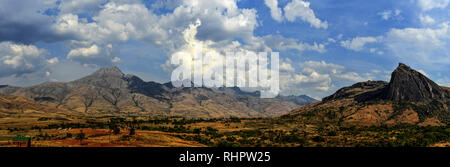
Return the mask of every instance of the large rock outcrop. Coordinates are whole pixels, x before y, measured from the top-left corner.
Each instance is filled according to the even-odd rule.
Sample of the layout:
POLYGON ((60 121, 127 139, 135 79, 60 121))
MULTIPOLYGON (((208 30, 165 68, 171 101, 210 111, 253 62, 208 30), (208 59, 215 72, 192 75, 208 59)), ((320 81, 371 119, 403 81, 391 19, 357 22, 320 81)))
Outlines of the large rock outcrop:
POLYGON ((450 123, 450 103, 449 92, 450 88, 440 86, 419 72, 404 64, 400 63, 398 67, 393 72, 390 82, 378 81, 370 81, 357 83, 351 86, 345 87, 340 89, 335 93, 327 97, 323 98, 322 102, 309 104, 298 108, 285 117, 289 118, 292 117, 306 122, 317 123, 330 123, 345 126, 367 126, 390 125, 406 124, 429 125, 445 125, 450 123))
POLYGON ((391 79, 389 83, 382 81, 370 81, 357 83, 351 86, 342 88, 335 93, 327 97, 323 98, 323 101, 337 100, 347 98, 353 98, 358 101, 361 102, 373 100, 389 100, 397 102, 429 102, 435 100, 446 101, 449 97, 448 90, 438 85, 421 73, 400 62, 399 66, 392 72, 391 79))
POLYGON ((393 71, 390 82, 386 90, 385 94, 387 99, 397 101, 409 101, 420 102, 436 100, 443 100, 447 98, 447 92, 434 82, 421 73, 417 71, 412 69, 408 66, 404 64, 400 63, 398 67, 393 71))

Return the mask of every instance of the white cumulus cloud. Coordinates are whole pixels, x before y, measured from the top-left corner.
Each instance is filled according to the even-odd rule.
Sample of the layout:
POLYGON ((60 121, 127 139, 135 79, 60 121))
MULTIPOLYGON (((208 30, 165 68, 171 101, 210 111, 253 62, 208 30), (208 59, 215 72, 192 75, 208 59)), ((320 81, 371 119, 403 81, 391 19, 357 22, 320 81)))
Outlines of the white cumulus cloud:
POLYGON ((47 68, 48 64, 55 63, 54 59, 47 60, 45 56, 49 54, 46 50, 37 48, 36 46, 32 45, 17 44, 12 42, 0 42, 0 77, 4 77, 13 75, 16 76, 22 76, 20 75, 31 73, 47 68))
POLYGON ((279 22, 283 21, 285 19, 290 22, 294 22, 298 20, 299 19, 310 24, 312 26, 310 27, 327 29, 328 27, 328 23, 319 19, 316 17, 314 12, 310 7, 310 2, 305 1, 301 0, 293 0, 285 6, 282 10, 278 5, 278 0, 265 0, 265 5, 270 9, 271 17, 275 20, 279 22), (283 15, 283 11, 284 10, 284 17, 283 15))
POLYGON ((61 13, 85 13, 83 12, 91 13, 97 11, 101 8, 101 3, 107 2, 105 1, 107 0, 64 0, 62 1, 61 1, 58 7, 61 13))
MULTIPOLYGON (((296 72, 291 70, 283 71, 280 74, 280 83, 282 94, 307 94, 315 98, 319 99, 334 92, 332 91, 341 86, 363 81, 370 79, 362 76, 355 72, 350 71, 343 66, 323 61, 305 61, 298 65, 301 70, 300 72, 296 72)), ((291 66, 295 67, 295 65, 291 65, 292 61, 284 61, 281 66, 287 67, 291 66)))
POLYGON ((350 40, 341 41, 341 43, 340 43, 342 47, 352 50, 357 51, 363 50, 365 45, 368 43, 372 43, 379 42, 381 41, 381 37, 357 37, 350 40))
POLYGON ((385 43, 391 54, 399 58, 404 61, 409 62, 420 62, 425 65, 438 64, 450 64, 450 49, 449 45, 450 39, 450 34, 449 23, 441 23, 438 27, 434 28, 413 28, 395 29, 391 29, 387 34, 385 43))
POLYGON ((290 50, 291 49, 296 50, 300 52, 308 50, 309 51, 315 51, 321 53, 327 52, 324 44, 319 44, 315 43, 311 44, 297 41, 296 39, 290 38, 286 38, 282 36, 278 35, 268 35, 263 37, 263 41, 264 40, 266 45, 273 49, 276 49, 282 51, 290 50))
POLYGON ((434 9, 434 8, 438 8, 443 9, 447 7, 450 2, 450 0, 418 0, 418 4, 420 8, 424 11, 428 11, 434 9))
POLYGON ((419 18, 422 24, 427 25, 432 25, 436 22, 435 19, 434 20, 431 16, 427 15, 421 15, 423 14, 419 15, 419 18))
POLYGON ((283 14, 281 8, 278 7, 278 0, 265 0, 265 5, 270 8, 271 17, 275 20, 279 22, 283 21, 283 14))
POLYGON ((120 62, 120 58, 117 57, 115 52, 112 47, 112 45, 108 45, 104 47, 101 47, 95 44, 92 45, 87 47, 82 47, 74 49, 73 49, 68 53, 67 58, 69 60, 75 61, 79 62, 84 65, 96 65, 107 66, 115 63, 120 62))
POLYGON ((302 0, 293 0, 293 1, 287 4, 284 8, 285 16, 287 20, 292 22, 296 20, 297 20, 297 18, 301 19, 303 21, 310 23, 311 26, 317 28, 322 28, 326 29, 328 28, 328 24, 326 21, 322 21, 315 16, 314 12, 310 7, 310 3, 302 0))
POLYGON ((377 14, 381 16, 383 20, 388 20, 392 18, 396 18, 400 16, 401 12, 401 11, 397 9, 393 11, 391 10, 386 10, 382 12, 381 12, 377 14))

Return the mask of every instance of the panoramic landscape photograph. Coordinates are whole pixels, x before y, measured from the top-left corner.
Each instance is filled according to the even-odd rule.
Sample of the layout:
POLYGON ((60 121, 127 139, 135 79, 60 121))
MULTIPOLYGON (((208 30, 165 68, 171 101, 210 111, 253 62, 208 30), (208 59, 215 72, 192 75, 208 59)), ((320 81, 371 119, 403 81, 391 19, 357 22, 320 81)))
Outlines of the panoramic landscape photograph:
POLYGON ((372 1, 350 0, 341 1, 327 0, 19 0, 0 0, 0 150, 13 147, 128 147, 237 147, 241 148, 332 147, 450 147, 450 0, 408 0, 402 1, 386 0, 372 1))

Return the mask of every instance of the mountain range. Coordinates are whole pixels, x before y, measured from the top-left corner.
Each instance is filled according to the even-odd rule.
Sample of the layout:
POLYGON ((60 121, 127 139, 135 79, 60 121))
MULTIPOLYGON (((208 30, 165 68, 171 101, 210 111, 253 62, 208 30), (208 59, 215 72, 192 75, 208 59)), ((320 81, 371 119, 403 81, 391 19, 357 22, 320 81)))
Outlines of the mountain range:
POLYGON ((445 125, 450 123, 450 88, 438 85, 421 73, 400 62, 399 65, 392 73, 390 82, 380 81, 370 81, 357 83, 351 86, 342 88, 335 93, 322 99, 322 101, 302 106, 287 115, 283 116, 285 118, 292 118, 298 121, 317 123, 325 123, 336 124, 342 126, 369 126, 392 125, 407 124, 424 125, 445 125))
POLYGON ((450 124, 450 88, 438 85, 421 73, 401 63, 392 73, 390 82, 380 81, 372 81, 360 82, 350 86, 341 88, 333 94, 318 101, 305 95, 299 96, 281 96, 271 99, 259 99, 259 92, 246 92, 236 87, 228 88, 223 87, 219 88, 192 87, 178 88, 173 87, 171 83, 162 84, 154 82, 146 82, 136 76, 122 73, 117 67, 103 68, 86 77, 70 82, 49 82, 34 86, 26 87, 0 86, 0 105, 1 117, 7 117, 12 114, 27 112, 35 113, 40 112, 47 112, 56 115, 72 115, 76 114, 102 116, 139 116, 162 117, 212 118, 235 117, 243 118, 254 117, 277 117, 281 115, 280 119, 287 119, 304 124, 334 124, 340 126, 372 126, 410 124, 425 126, 430 125, 434 126, 450 124))
POLYGON ((162 84, 154 82, 146 82, 136 76, 123 73, 118 67, 109 67, 101 69, 86 77, 70 82, 48 82, 30 87, 0 86, 0 94, 14 95, 35 101, 39 104, 63 110, 89 115, 95 114, 100 115, 129 116, 130 115, 164 117, 212 118, 233 117, 273 117, 285 114, 302 105, 318 101, 305 95, 299 96, 280 96, 270 99, 263 99, 259 98, 259 92, 246 92, 237 87, 228 88, 224 87, 218 88, 192 87, 177 88, 173 87, 171 83, 166 83, 162 84))

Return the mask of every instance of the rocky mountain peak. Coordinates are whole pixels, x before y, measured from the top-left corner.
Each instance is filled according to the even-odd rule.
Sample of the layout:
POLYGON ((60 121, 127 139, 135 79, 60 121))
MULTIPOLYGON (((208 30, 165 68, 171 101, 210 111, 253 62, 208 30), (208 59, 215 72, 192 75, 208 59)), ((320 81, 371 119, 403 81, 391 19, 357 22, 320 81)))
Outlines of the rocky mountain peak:
POLYGON ((93 73, 92 75, 99 76, 103 76, 122 77, 126 75, 116 66, 113 66, 111 67, 102 68, 93 73))
POLYGON ((434 99, 437 100, 441 100, 446 98, 446 92, 441 87, 421 73, 417 71, 402 63, 399 63, 399 65, 393 72, 389 84, 385 93, 387 99, 398 101, 430 101, 434 99))
POLYGON ((392 72, 391 79, 389 83, 382 81, 370 81, 357 83, 351 86, 342 88, 332 95, 324 98, 323 101, 337 100, 347 98, 354 98, 358 101, 365 101, 379 99, 381 99, 406 102, 404 101, 417 102, 427 102, 435 100, 446 100, 450 95, 447 90, 441 87, 421 73, 402 63, 399 63, 398 67, 392 72))
POLYGON ((409 66, 405 64, 401 63, 399 63, 398 67, 392 72, 395 73, 417 73, 422 74, 417 71, 413 69, 409 66))
POLYGON ((128 82, 125 77, 127 76, 117 67, 115 66, 111 66, 113 67, 102 68, 93 73, 92 74, 82 78, 68 83, 69 87, 76 88, 74 87, 91 86, 95 86, 109 88, 121 88, 126 87, 128 86, 128 82))

